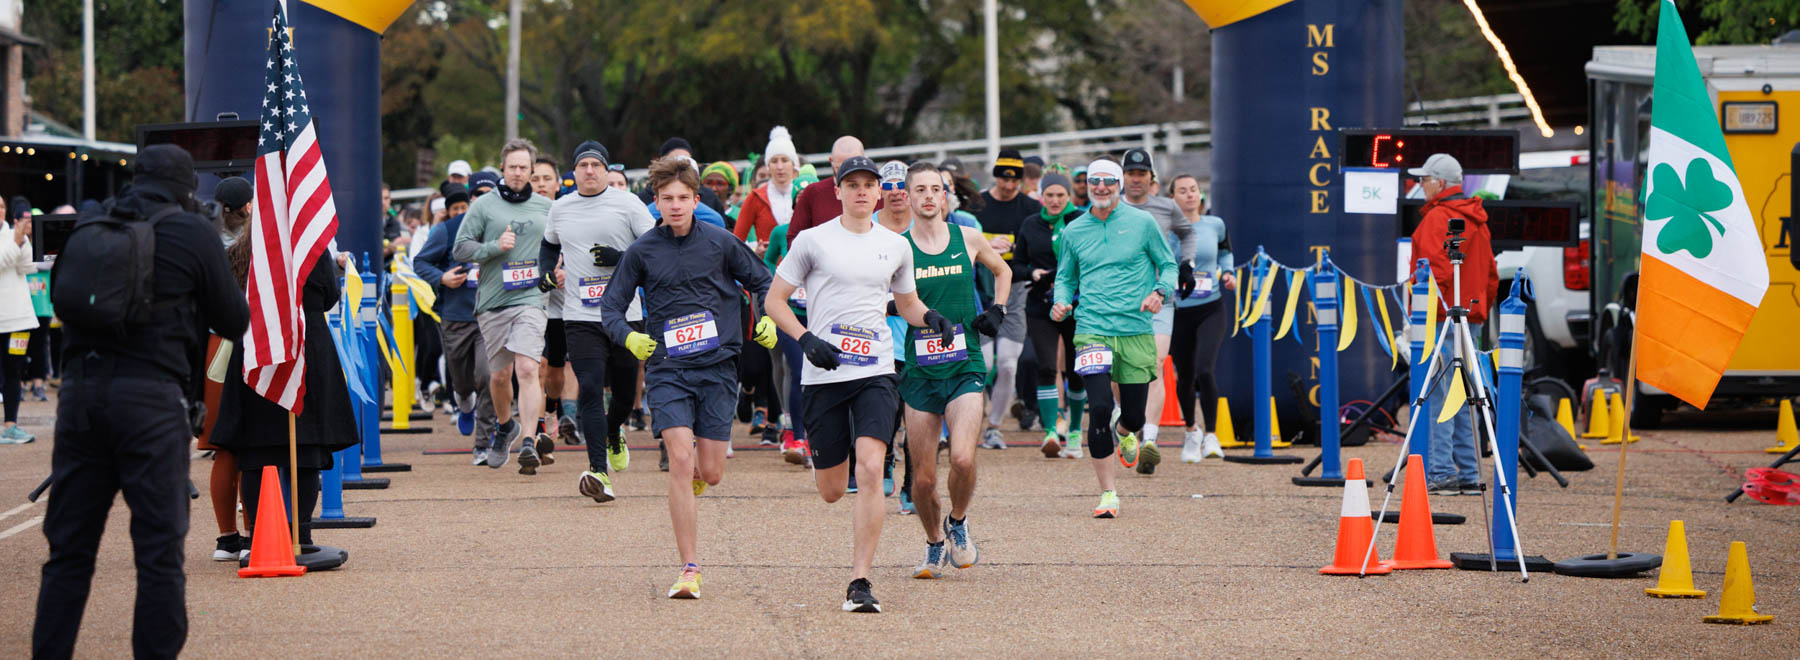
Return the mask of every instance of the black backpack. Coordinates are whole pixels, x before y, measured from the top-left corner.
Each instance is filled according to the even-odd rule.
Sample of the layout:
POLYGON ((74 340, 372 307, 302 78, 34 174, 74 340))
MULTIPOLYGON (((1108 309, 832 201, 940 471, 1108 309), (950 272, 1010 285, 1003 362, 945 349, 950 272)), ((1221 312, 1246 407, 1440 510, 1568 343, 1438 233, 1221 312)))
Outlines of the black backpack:
POLYGON ((123 332, 128 328, 149 325, 155 300, 153 295, 155 244, 154 227, 158 222, 181 211, 180 206, 171 204, 146 219, 138 215, 120 216, 112 212, 95 213, 79 220, 52 269, 52 303, 56 314, 66 325, 123 332))

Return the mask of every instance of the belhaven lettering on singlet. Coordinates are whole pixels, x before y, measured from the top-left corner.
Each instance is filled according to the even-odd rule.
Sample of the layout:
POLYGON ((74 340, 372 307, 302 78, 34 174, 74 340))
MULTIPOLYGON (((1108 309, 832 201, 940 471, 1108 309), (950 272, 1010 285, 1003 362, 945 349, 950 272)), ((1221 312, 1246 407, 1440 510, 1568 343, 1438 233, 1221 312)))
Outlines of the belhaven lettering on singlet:
POLYGON ((965 271, 964 264, 958 264, 946 267, 932 266, 915 267, 915 279, 926 279, 945 276, 962 275, 965 271))

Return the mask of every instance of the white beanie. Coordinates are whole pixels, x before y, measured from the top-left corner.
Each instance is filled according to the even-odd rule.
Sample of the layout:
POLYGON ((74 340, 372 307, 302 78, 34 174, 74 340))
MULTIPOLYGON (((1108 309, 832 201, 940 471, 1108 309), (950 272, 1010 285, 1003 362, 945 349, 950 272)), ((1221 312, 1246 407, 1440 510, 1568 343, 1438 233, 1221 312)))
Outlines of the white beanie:
POLYGON ((769 141, 762 156, 765 160, 777 154, 784 154, 788 156, 798 165, 800 160, 797 150, 787 129, 782 126, 776 126, 770 132, 769 141))

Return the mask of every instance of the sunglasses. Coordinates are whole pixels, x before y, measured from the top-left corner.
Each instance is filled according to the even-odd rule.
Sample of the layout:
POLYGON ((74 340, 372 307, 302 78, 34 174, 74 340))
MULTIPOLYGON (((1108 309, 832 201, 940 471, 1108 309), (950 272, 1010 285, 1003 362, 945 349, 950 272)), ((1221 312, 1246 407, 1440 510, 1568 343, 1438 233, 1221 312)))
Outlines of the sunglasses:
POLYGON ((607 166, 607 170, 622 172, 626 170, 625 164, 620 163, 614 163, 607 166))
POLYGON ((881 190, 886 191, 904 190, 905 188, 904 182, 885 181, 881 183, 881 190))
POLYGON ((1086 180, 1090 186, 1097 186, 1108 187, 1120 184, 1120 178, 1110 177, 1090 177, 1086 180))

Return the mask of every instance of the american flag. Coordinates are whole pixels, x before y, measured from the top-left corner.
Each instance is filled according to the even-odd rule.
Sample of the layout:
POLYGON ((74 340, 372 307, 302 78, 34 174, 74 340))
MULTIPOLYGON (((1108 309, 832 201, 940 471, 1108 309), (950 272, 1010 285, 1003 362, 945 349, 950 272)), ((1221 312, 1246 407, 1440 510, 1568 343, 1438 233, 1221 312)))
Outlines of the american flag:
POLYGON ((244 381, 264 397, 298 414, 302 409, 305 363, 302 349, 305 333, 301 291, 313 264, 334 237, 337 229, 337 214, 282 6, 277 2, 272 20, 255 176, 257 192, 250 233, 252 252, 247 291, 251 320, 244 342, 244 381))

